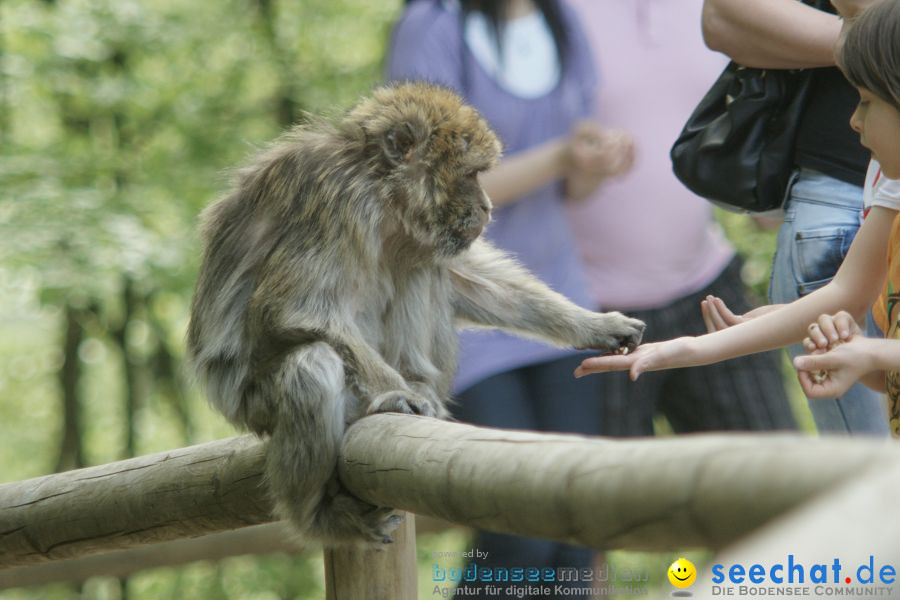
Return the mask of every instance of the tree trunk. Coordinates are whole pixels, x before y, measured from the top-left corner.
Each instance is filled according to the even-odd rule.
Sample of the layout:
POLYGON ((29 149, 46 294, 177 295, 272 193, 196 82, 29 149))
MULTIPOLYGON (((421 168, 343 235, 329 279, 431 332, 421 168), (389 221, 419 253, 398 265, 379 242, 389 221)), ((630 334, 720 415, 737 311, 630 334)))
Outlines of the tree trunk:
POLYGON ((84 329, 82 323, 83 311, 74 307, 70 303, 66 303, 64 310, 63 363, 58 374, 60 384, 63 409, 63 426, 59 453, 54 470, 58 472, 83 467, 85 463, 82 442, 80 387, 82 371, 82 364, 78 354, 79 348, 84 338, 84 329))
POLYGON ((140 409, 145 403, 145 391, 142 384, 140 360, 130 348, 128 342, 128 329, 133 320, 138 309, 139 301, 134 289, 134 281, 129 277, 124 277, 122 289, 122 308, 123 312, 120 325, 110 332, 120 351, 123 372, 125 400, 125 458, 136 456, 137 440, 137 415, 140 409))
POLYGON ((272 0, 255 0, 256 7, 263 35, 267 42, 278 69, 279 78, 276 97, 274 101, 277 118, 282 127, 288 127, 294 124, 303 109, 297 99, 297 77, 291 67, 291 61, 278 38, 276 26, 277 18, 272 0))

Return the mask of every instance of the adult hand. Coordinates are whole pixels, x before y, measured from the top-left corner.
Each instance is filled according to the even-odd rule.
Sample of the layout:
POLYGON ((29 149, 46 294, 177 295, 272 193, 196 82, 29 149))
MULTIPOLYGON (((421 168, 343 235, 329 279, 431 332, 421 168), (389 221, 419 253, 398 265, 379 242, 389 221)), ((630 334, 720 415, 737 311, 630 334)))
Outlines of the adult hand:
POLYGON ((595 176, 610 177, 624 174, 632 167, 634 160, 634 145, 632 137, 627 131, 604 129, 592 121, 581 121, 575 126, 569 139, 568 153, 569 167, 573 171, 595 176))
POLYGON ((629 371, 632 380, 636 380, 644 372, 686 366, 690 366, 696 354, 693 337, 682 337, 671 340, 640 345, 632 352, 626 355, 610 354, 585 359, 575 371, 575 376, 580 377, 595 373, 614 371, 629 371))

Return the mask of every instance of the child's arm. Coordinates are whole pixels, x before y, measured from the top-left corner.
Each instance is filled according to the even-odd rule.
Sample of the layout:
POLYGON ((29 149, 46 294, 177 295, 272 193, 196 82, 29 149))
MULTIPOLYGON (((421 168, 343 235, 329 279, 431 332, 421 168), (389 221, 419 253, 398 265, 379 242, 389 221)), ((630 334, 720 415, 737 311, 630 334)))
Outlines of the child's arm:
POLYGON ((866 218, 855 239, 846 258, 832 281, 822 288, 779 309, 717 332, 697 337, 685 337, 663 342, 641 345, 632 354, 586 358, 575 372, 576 376, 605 371, 629 370, 633 379, 646 371, 708 364, 744 355, 785 346, 803 339, 807 333, 807 326, 821 315, 846 310, 852 314, 861 314, 874 302, 881 290, 887 269, 887 244, 896 211, 881 207, 874 207, 866 218))

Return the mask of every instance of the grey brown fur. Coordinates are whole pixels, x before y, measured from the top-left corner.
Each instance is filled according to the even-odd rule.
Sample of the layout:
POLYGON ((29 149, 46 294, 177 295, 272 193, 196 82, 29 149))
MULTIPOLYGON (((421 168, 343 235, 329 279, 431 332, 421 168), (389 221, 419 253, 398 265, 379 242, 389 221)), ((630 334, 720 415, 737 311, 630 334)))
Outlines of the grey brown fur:
POLYGON ((239 173, 232 192, 206 210, 201 221, 206 247, 191 313, 187 346, 212 403, 233 423, 270 438, 266 471, 280 517, 289 518, 303 534, 330 544, 359 541, 388 541, 398 519, 390 509, 371 506, 344 492, 334 476, 338 452, 346 425, 370 413, 388 411, 443 417, 456 362, 455 323, 500 328, 559 345, 610 351, 638 344, 644 324, 616 313, 599 314, 581 309, 547 287, 479 236, 489 217, 491 205, 476 176, 496 163, 501 150, 497 139, 478 113, 449 91, 420 83, 380 88, 336 122, 318 121, 295 127, 239 173))

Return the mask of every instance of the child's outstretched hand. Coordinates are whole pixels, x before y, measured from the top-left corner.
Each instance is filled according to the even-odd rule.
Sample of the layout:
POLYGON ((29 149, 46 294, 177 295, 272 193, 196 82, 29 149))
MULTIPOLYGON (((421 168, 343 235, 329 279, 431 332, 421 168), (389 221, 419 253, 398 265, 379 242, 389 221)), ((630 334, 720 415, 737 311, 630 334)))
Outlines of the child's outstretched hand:
POLYGON ((682 337, 671 340, 661 342, 642 344, 629 354, 613 354, 587 358, 581 364, 575 371, 575 377, 581 377, 589 374, 612 371, 629 371, 631 379, 635 380, 644 372, 678 367, 689 366, 696 355, 696 351, 693 343, 696 338, 690 337, 682 337))

